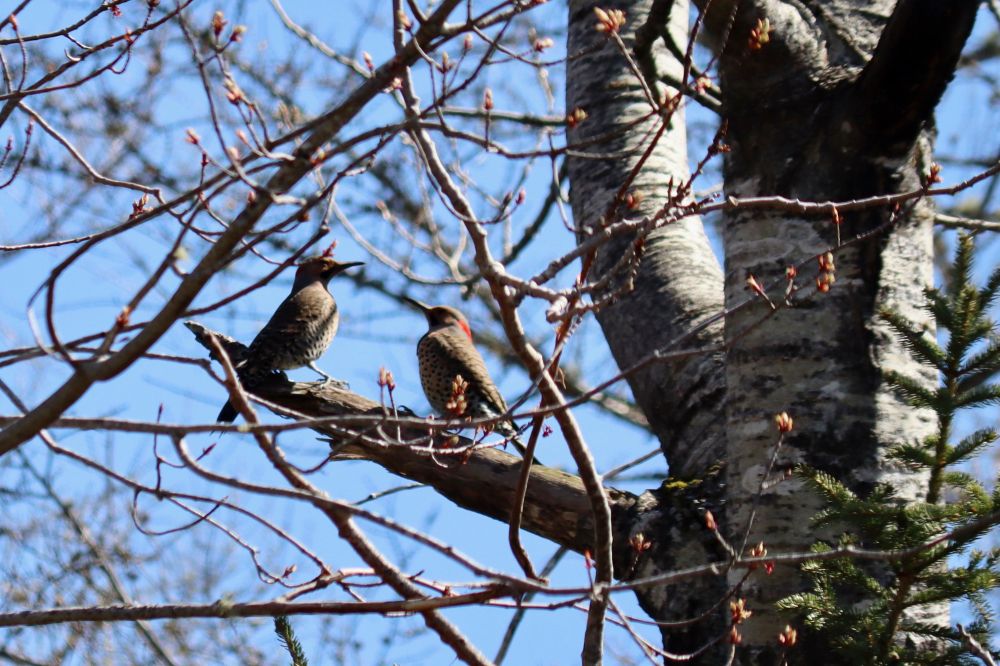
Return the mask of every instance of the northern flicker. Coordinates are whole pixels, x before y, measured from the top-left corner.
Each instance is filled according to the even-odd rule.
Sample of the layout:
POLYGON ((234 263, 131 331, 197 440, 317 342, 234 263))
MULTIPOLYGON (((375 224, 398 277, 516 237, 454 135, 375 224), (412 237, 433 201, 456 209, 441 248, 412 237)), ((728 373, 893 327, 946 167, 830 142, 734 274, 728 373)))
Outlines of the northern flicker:
MULTIPOLYGON (((405 297, 403 299, 421 311, 426 317, 429 330, 417 343, 417 352, 421 382, 424 393, 432 408, 443 417, 495 418, 507 412, 507 404, 489 375, 485 362, 473 343, 471 330, 465 316, 457 309, 446 306, 429 306, 419 301, 405 297), (464 411, 458 411, 462 406, 460 401, 455 400, 456 377, 460 376, 467 384, 464 391, 464 411)), ((511 441, 517 450, 523 455, 526 449, 512 421, 500 421, 493 426, 497 432, 511 441)), ((536 458, 533 464, 540 464, 536 458)))
MULTIPOLYGON (((307 258, 299 262, 291 293, 279 306, 269 321, 257 335, 249 347, 245 358, 236 368, 242 386, 249 390, 274 371, 309 367, 325 378, 325 384, 338 381, 317 367, 315 362, 322 356, 335 336, 339 323, 338 307, 328 288, 329 280, 347 269, 364 262, 339 262, 330 257, 321 255, 307 258)), ((236 410, 228 400, 218 416, 217 422, 233 422, 238 414, 236 410)))

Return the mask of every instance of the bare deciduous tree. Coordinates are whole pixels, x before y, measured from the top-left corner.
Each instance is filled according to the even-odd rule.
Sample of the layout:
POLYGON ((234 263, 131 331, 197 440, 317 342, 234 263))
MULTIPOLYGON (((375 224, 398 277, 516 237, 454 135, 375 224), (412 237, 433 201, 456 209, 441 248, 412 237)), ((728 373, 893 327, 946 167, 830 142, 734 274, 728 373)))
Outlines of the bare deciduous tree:
MULTIPOLYGON (((939 381, 877 315, 888 308, 931 329, 923 298, 934 281, 934 226, 996 232, 991 199, 1000 166, 954 155, 962 179, 946 182, 936 161, 934 111, 957 70, 980 72, 990 87, 994 42, 970 40, 981 2, 886 1, 572 0, 567 7, 539 0, 409 2, 303 9, 268 3, 115 0, 58 13, 44 0, 23 0, 0 21, 0 125, 13 135, 0 161, 8 349, 0 351, 0 385, 10 408, 0 419, 5 558, 0 659, 21 664, 130 659, 133 663, 274 662, 257 637, 263 618, 300 615, 388 617, 387 644, 409 642, 398 627, 432 636, 468 665, 502 662, 524 613, 565 608, 587 615, 577 642, 585 665, 603 663, 609 622, 651 663, 801 663, 827 651, 832 638, 776 611, 776 603, 810 587, 800 563, 852 557, 885 578, 895 562, 936 547, 931 541, 904 554, 852 546, 821 554, 809 548, 838 534, 812 525, 824 501, 791 470, 800 463, 828 473, 859 494, 891 482, 901 502, 922 500, 927 478, 887 459, 888 449, 934 435, 934 413, 909 406, 882 378, 895 371, 932 392, 939 381), (407 297, 457 306, 473 319, 476 344, 523 382, 507 400, 530 453, 568 466, 527 465, 492 431, 498 419, 433 418, 403 406, 391 360, 351 357, 338 339, 323 365, 356 391, 275 374, 246 392, 235 372, 247 350, 249 326, 231 324, 262 294, 285 292, 284 271, 306 255, 335 251, 339 255, 369 262, 340 302, 350 325, 410 346, 423 330, 416 311, 402 319, 407 297), (513 570, 480 563, 431 529, 373 511, 366 502, 425 485, 466 512, 507 523, 513 570), (595 415, 651 434, 659 450, 609 471, 594 455, 625 447, 587 430, 595 415), (456 608, 515 609, 495 658, 473 639, 456 608), (331 483, 354 470, 345 460, 363 460, 404 479, 351 503, 331 483), (669 464, 669 477, 642 493, 616 486, 616 476, 652 457, 669 464), (566 551, 585 555, 586 566, 572 586, 548 578, 566 551), (521 542, 525 531, 559 547, 547 566, 521 542), (247 423, 214 425, 209 417, 228 397, 247 423), (339 545, 318 550, 304 521, 321 521, 339 545), (937 212, 934 204, 984 190, 980 205, 937 212), (378 375, 378 397, 336 368, 378 375), (159 405, 150 384, 173 389, 175 405, 159 405), (412 550, 436 559, 433 569, 411 567, 412 550), (271 555, 288 551, 304 564, 283 569, 271 555), (372 304, 394 309, 391 326, 372 315, 372 304), (631 594, 648 617, 630 613, 631 594)), ((318 632, 335 664, 363 661, 353 637, 322 625, 318 632)), ((949 604, 935 598, 896 615, 948 628, 949 604)))

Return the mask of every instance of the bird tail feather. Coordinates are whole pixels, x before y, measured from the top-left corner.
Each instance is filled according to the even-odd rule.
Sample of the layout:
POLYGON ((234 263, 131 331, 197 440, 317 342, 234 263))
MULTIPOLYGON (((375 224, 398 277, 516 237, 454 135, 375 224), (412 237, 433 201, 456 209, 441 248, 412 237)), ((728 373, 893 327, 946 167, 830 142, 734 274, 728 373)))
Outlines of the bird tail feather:
POLYGON ((218 415, 216 421, 224 423, 230 423, 234 421, 238 415, 238 412, 231 402, 227 400, 227 401, 218 415))
MULTIPOLYGON (((506 438, 508 438, 518 452, 524 457, 526 453, 527 449, 526 445, 519 435, 516 426, 513 422, 501 422, 496 429, 506 438)), ((535 465, 543 465, 535 456, 531 463, 535 465)))

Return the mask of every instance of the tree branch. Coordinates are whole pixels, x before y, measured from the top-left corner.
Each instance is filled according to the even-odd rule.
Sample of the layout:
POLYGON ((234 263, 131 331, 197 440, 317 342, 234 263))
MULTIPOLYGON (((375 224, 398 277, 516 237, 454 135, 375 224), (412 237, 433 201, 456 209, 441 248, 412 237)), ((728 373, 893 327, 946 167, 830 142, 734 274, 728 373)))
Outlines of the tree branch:
POLYGON ((971 32, 980 2, 976 0, 953 0, 946 2, 931 0, 901 0, 897 5, 880 39, 872 58, 859 79, 855 97, 847 113, 856 113, 867 120, 862 126, 867 138, 874 146, 891 151, 908 151, 924 123, 928 120, 955 71, 961 52, 971 32))
POLYGON ((295 615, 316 614, 329 615, 406 613, 423 612, 446 607, 476 605, 510 594, 501 585, 496 588, 462 595, 375 602, 282 602, 232 603, 221 600, 211 604, 186 604, 91 607, 68 608, 0 614, 0 627, 25 626, 37 626, 71 622, 88 622, 141 621, 161 619, 202 618, 270 617, 276 615, 295 615))
MULTIPOLYGON (((464 462, 447 463, 400 445, 370 446, 355 441, 334 448, 338 457, 368 460, 399 476, 431 486, 441 495, 462 508, 507 523, 516 495, 522 459, 494 448, 474 451, 464 462)), ((594 551, 594 527, 590 501, 579 477, 540 465, 533 465, 525 497, 521 528, 579 553, 594 551)), ((361 395, 316 383, 296 383, 275 375, 255 388, 255 394, 274 404, 312 418, 383 413, 382 405, 361 395)), ((633 512, 638 498, 630 493, 605 487, 611 508, 615 542, 626 543, 634 521, 633 512)), ((207 335, 214 335, 235 364, 246 350, 246 345, 192 322, 188 322, 197 340, 208 348, 207 335)), ((338 445, 351 438, 342 430, 320 425, 313 429, 338 445)), ((426 431, 401 428, 402 439, 418 439, 428 436, 426 431)), ((443 448, 448 435, 437 435, 434 446, 443 448)), ((468 446, 471 442, 462 437, 459 446, 468 446)))

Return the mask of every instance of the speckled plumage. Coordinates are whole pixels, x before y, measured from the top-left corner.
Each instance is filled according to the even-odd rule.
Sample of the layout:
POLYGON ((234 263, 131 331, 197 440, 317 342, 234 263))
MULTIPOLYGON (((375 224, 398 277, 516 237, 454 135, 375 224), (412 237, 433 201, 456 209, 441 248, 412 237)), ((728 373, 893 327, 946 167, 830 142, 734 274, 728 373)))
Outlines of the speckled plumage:
MULTIPOLYGON (((236 369, 244 389, 251 389, 268 375, 278 370, 288 370, 309 366, 324 375, 328 381, 336 381, 313 365, 327 349, 335 336, 339 323, 339 313, 335 300, 328 290, 329 280, 344 270, 361 262, 341 263, 328 257, 318 256, 303 260, 299 265, 291 293, 279 306, 266 325, 262 328, 249 347, 245 359, 236 369)), ((223 422, 232 422, 238 413, 228 400, 216 420, 223 422)))
MULTIPOLYGON (((444 306, 431 307, 411 299, 405 299, 421 309, 427 318, 429 330, 417 343, 417 353, 422 389, 432 408, 442 416, 452 418, 457 416, 449 411, 447 404, 452 398, 455 377, 460 376, 469 384, 465 391, 466 409, 462 416, 477 418, 494 418, 507 412, 507 404, 490 376, 484 360, 474 345, 468 323, 463 314, 456 309, 444 306)), ((523 455, 525 448, 512 421, 499 421, 494 428, 504 437, 509 439, 523 455)))
POLYGON ((465 332, 456 324, 429 331, 418 341, 417 352, 422 386, 426 397, 435 411, 444 416, 449 415, 447 404, 451 398, 455 377, 459 375, 470 384, 464 395, 471 410, 473 404, 483 403, 497 415, 507 411, 507 405, 490 377, 484 361, 465 332))

